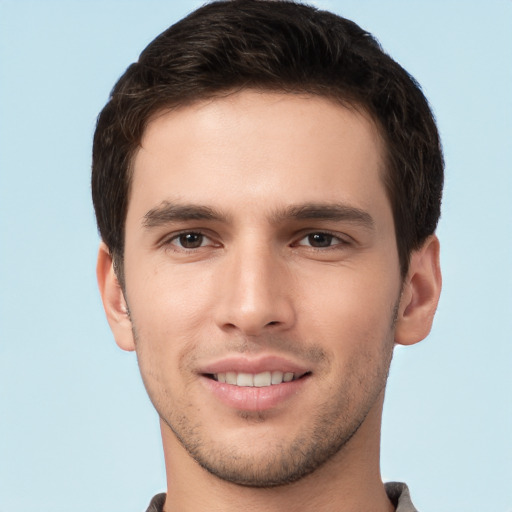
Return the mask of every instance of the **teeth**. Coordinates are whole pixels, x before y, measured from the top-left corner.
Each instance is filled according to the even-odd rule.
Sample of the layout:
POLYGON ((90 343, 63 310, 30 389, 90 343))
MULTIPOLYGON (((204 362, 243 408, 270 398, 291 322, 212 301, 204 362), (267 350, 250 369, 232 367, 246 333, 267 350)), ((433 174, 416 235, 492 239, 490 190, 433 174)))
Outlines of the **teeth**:
POLYGON ((254 378, 252 374, 244 373, 238 373, 236 384, 238 386, 249 387, 253 387, 254 385, 254 378))
POLYGON ((284 374, 283 379, 284 382, 289 382, 293 380, 294 374, 289 372, 284 374))
POLYGON ((229 384, 236 385, 237 385, 237 374, 234 372, 227 372, 225 375, 225 382, 229 384))
POLYGON ((272 373, 271 380, 271 384, 276 385, 274 384, 279 384, 283 382, 283 372, 277 371, 273 372, 272 373))
POLYGON ((269 371, 268 371, 257 374, 244 373, 242 372, 238 373, 234 372, 218 373, 213 376, 218 382, 225 383, 242 387, 267 387, 271 385, 276 385, 294 380, 295 376, 294 372, 269 371))
POLYGON ((270 386, 271 384, 271 372, 265 372, 258 374, 254 375, 254 386, 257 387, 261 387, 270 386))

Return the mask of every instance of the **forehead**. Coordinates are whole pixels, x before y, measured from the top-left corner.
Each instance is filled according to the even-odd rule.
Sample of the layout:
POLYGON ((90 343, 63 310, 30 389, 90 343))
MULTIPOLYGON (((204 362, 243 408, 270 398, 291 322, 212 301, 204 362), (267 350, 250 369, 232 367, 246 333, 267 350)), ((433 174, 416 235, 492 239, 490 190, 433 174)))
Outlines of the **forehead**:
POLYGON ((133 162, 133 177, 128 214, 136 207, 150 209, 162 201, 190 202, 237 211, 252 209, 259 211, 305 202, 349 202, 360 208, 368 208, 379 197, 381 202, 385 194, 381 177, 384 171, 383 143, 375 123, 362 111, 347 108, 323 97, 292 94, 261 92, 248 90, 223 97, 199 102, 175 110, 158 112, 149 122, 133 162))

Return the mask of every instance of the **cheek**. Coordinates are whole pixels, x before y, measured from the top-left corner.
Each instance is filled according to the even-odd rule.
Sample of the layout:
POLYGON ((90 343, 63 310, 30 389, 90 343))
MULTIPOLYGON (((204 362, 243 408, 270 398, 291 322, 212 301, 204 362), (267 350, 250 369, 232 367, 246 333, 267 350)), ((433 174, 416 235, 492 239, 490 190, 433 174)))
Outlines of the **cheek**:
POLYGON ((194 354, 199 341, 205 338, 206 311, 210 309, 208 294, 199 288, 199 282, 182 274, 171 275, 160 268, 156 268, 150 273, 128 274, 131 278, 127 283, 127 297, 136 340, 136 350, 140 371, 146 388, 151 399, 158 411, 163 402, 174 403, 174 399, 182 393, 189 375, 185 368, 187 364, 187 354, 194 354))
POLYGON ((127 293, 131 313, 140 335, 143 339, 150 338, 153 342, 175 340, 197 330, 207 317, 206 312, 211 311, 211 306, 215 299, 210 281, 207 276, 200 275, 191 268, 186 268, 171 272, 164 264, 160 264, 145 272, 141 272, 131 280, 127 281, 127 293))
POLYGON ((350 347, 358 351, 365 346, 370 350, 379 350, 391 335, 394 311, 400 290, 398 274, 382 272, 377 268, 373 271, 367 267, 363 272, 345 268, 333 269, 327 277, 320 275, 303 280, 304 285, 298 295, 301 296, 299 317, 302 321, 304 329, 309 327, 310 336, 317 336, 329 342, 334 350, 343 347, 348 358, 350 347))

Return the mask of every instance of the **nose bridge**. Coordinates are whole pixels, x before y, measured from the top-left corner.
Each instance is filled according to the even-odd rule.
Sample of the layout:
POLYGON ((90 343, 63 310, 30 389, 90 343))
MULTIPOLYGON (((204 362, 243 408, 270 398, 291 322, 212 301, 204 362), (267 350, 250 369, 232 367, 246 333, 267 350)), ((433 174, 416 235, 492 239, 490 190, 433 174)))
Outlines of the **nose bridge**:
POLYGON ((246 335, 257 335, 266 329, 287 328, 293 323, 294 315, 289 289, 286 285, 286 273, 285 264, 271 244, 251 236, 232 247, 226 260, 226 271, 223 281, 219 321, 222 327, 236 328, 246 335))

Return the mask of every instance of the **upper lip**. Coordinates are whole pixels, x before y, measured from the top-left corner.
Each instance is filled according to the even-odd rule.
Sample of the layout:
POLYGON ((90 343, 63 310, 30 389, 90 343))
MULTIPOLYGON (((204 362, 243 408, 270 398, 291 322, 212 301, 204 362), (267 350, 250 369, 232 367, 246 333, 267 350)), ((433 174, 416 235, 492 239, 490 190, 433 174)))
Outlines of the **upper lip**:
POLYGON ((284 373, 292 373, 301 375, 312 371, 304 366, 281 356, 275 356, 271 355, 255 357, 247 357, 240 355, 231 355, 208 363, 198 369, 200 373, 205 375, 231 372, 257 374, 269 371, 280 371, 284 373))

